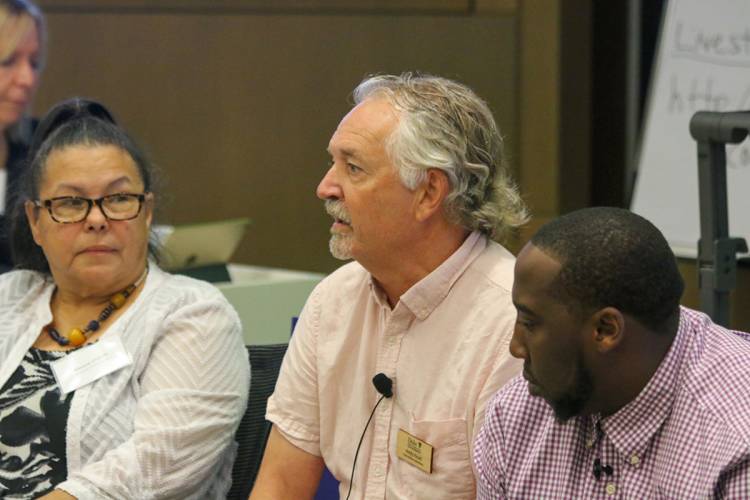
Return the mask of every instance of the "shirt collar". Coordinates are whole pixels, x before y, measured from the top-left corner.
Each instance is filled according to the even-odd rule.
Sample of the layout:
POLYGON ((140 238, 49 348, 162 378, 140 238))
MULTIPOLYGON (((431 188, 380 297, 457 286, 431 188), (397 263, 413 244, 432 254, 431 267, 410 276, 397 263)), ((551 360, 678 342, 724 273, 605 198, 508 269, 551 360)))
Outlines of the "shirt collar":
MULTIPOLYGON (((685 354, 689 324, 681 310, 678 331, 667 354, 650 380, 636 398, 611 416, 600 419, 601 427, 618 452, 626 459, 635 454, 643 454, 652 438, 661 427, 671 411, 676 392, 680 370, 685 354)), ((594 417, 593 424, 600 420, 594 417)))
MULTIPOLYGON (((434 270, 406 291, 399 299, 399 304, 409 309, 414 316, 421 321, 428 317, 431 313, 442 301, 448 294, 453 285, 466 269, 481 253, 487 246, 487 238, 478 231, 473 231, 456 251, 434 270)), ((387 300, 383 291, 371 276, 370 285, 378 304, 382 306, 387 306, 387 300)))

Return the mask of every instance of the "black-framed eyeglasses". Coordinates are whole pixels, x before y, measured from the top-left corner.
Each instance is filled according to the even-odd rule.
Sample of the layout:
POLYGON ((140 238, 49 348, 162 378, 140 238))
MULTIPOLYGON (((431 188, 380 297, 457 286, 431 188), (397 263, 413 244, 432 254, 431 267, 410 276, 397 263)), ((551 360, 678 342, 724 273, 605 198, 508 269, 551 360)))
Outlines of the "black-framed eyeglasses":
POLYGON ((139 215, 146 193, 141 194, 129 193, 116 193, 96 199, 72 196, 66 196, 34 201, 35 207, 46 208, 53 220, 59 223, 66 224, 80 222, 87 218, 94 204, 98 206, 103 215, 109 220, 116 221, 122 221, 134 219, 139 215))

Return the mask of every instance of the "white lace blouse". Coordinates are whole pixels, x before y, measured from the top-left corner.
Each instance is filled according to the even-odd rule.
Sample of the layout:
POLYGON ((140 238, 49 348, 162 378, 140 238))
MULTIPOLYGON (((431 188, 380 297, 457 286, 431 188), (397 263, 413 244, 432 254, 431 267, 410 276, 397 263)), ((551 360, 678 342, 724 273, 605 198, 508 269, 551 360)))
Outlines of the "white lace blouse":
MULTIPOLYGON (((144 289, 129 308, 111 324, 103 335, 119 335, 133 360, 132 364, 75 391, 68 416, 66 450, 68 466, 68 478, 57 486, 81 500, 107 498, 151 499, 156 498, 224 498, 230 485, 235 448, 233 437, 245 408, 250 378, 248 360, 236 312, 213 286, 190 278, 167 274, 152 264, 144 289)), ((10 377, 45 325, 51 321, 50 299, 54 286, 50 278, 32 271, 14 271, 0 276, 0 387, 10 377)))

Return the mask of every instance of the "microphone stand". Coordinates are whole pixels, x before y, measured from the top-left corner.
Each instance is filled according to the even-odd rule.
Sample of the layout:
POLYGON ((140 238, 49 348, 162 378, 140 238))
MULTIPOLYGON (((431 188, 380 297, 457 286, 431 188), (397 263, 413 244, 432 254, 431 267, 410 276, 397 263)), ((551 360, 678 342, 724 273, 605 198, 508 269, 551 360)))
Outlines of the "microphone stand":
POLYGON ((729 293, 736 285, 737 252, 748 252, 747 243, 744 238, 729 237, 728 224, 726 158, 726 144, 734 144, 742 142, 750 131, 750 111, 724 112, 708 112, 702 111, 694 114, 690 121, 690 133, 697 142, 699 178, 699 198, 701 237, 698 243, 698 260, 700 303, 701 309, 709 315, 715 323, 728 327, 730 323, 729 293))

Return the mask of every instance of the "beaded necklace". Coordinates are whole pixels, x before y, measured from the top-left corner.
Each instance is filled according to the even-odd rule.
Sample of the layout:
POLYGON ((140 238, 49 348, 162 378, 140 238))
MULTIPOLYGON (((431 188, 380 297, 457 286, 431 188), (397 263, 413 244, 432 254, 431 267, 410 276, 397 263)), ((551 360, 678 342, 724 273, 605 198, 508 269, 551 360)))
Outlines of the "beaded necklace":
POLYGON ((99 330, 101 323, 107 320, 114 311, 120 308, 126 303, 127 299, 134 291, 145 279, 148 273, 148 265, 136 282, 111 297, 109 303, 100 313, 97 319, 91 320, 84 329, 74 328, 65 336, 61 335, 51 324, 44 328, 51 338, 61 346, 71 345, 76 347, 84 344, 90 334, 99 330))

